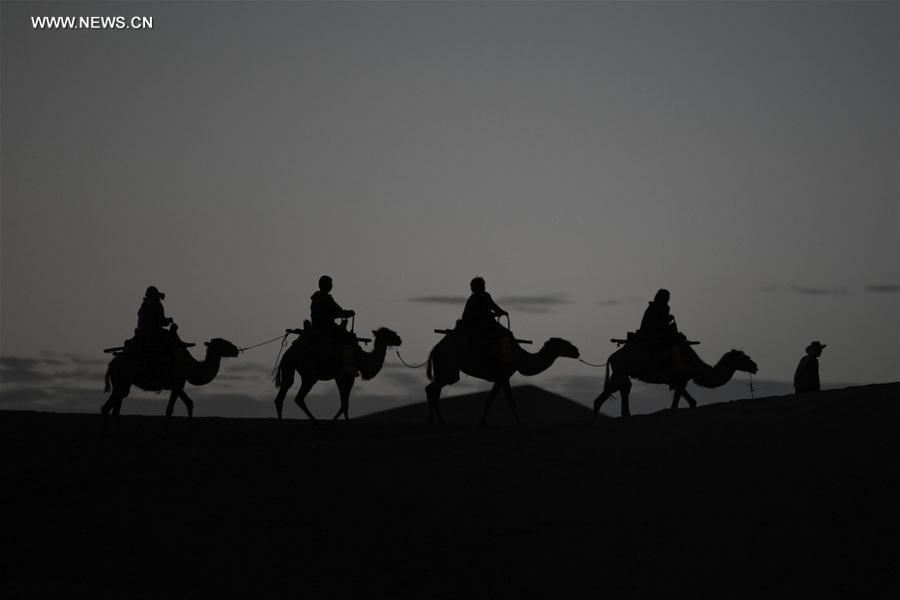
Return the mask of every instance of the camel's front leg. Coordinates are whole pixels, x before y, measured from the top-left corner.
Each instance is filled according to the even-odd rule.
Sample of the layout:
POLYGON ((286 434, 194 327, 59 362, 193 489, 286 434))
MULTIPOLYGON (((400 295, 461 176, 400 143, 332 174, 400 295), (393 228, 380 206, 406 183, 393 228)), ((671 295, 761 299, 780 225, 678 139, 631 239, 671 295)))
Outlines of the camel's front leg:
POLYGON ((315 384, 317 380, 312 377, 305 378, 301 376, 301 384, 296 397, 295 398, 295 402, 311 422, 315 423, 317 420, 308 408, 305 399, 315 384))
POLYGON ((194 406, 194 402, 188 396, 183 389, 179 392, 178 397, 182 400, 186 407, 189 419, 192 419, 194 406))
POLYGON ((337 422, 342 414, 344 415, 345 421, 349 421, 349 398, 354 382, 355 377, 337 376, 335 379, 339 392, 341 405, 338 411, 332 420, 333 422, 337 422))
POLYGON ((680 399, 683 393, 683 388, 676 388, 673 395, 673 400, 671 405, 670 410, 677 410, 680 399))
POLYGON ((485 428, 488 413, 491 406, 500 388, 500 383, 495 382, 490 391, 485 403, 481 420, 480 425, 485 428))
POLYGON ((697 408, 697 402, 687 391, 684 387, 681 391, 682 396, 686 399, 691 409, 692 408, 697 408))

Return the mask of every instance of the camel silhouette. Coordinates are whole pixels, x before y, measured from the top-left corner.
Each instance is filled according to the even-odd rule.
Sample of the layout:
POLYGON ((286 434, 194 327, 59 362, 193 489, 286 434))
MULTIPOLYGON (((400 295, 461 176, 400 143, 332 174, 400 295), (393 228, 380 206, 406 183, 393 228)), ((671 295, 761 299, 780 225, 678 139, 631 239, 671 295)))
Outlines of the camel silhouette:
POLYGON ((358 370, 364 380, 372 379, 382 368, 388 346, 401 346, 401 338, 392 330, 383 327, 373 332, 374 339, 372 352, 364 352, 357 342, 353 349, 352 368, 341 364, 341 357, 335 355, 332 360, 321 360, 306 348, 307 341, 302 336, 293 342, 284 355, 276 368, 275 383, 278 390, 275 400, 275 405, 278 418, 282 418, 284 399, 289 389, 293 384, 295 371, 301 375, 301 386, 294 401, 312 422, 316 422, 315 418, 306 405, 305 398, 317 381, 335 379, 340 395, 340 408, 331 421, 337 421, 342 414, 349 421, 349 398, 358 370))
POLYGON ((428 424, 433 424, 435 417, 441 426, 445 424, 440 411, 440 398, 442 387, 458 382, 461 372, 494 383, 486 400, 480 424, 485 425, 489 409, 499 391, 504 390, 511 411, 518 425, 522 426, 510 385, 510 377, 517 372, 527 376, 539 374, 549 368, 558 357, 579 358, 579 350, 568 341, 558 338, 549 338, 537 353, 529 353, 516 343, 509 359, 505 360, 500 356, 500 350, 484 352, 473 351, 472 345, 464 336, 457 333, 448 333, 435 346, 429 355, 427 366, 427 375, 430 382, 425 389, 429 407, 428 424))
POLYGON ((180 347, 157 359, 149 360, 137 353, 125 352, 118 354, 110 361, 105 377, 105 392, 112 391, 108 399, 100 408, 105 422, 109 415, 118 418, 122 402, 128 395, 133 384, 146 391, 171 390, 165 414, 167 419, 172 416, 176 400, 180 397, 187 408, 188 418, 193 416, 193 402, 184 391, 186 383, 199 386, 207 384, 215 378, 220 367, 221 357, 237 357, 240 351, 234 344, 220 338, 215 338, 205 343, 206 353, 203 362, 195 360, 186 348, 180 347))
POLYGON ((689 345, 678 346, 674 357, 670 357, 663 365, 647 356, 638 345, 630 343, 615 351, 608 359, 606 369, 606 377, 602 393, 595 399, 593 408, 595 420, 598 416, 600 408, 611 395, 617 391, 621 392, 621 414, 624 418, 630 415, 629 404, 629 395, 631 388, 631 377, 647 383, 666 384, 674 391, 672 410, 677 408, 681 397, 685 398, 691 407, 696 407, 696 401, 686 390, 687 383, 691 381, 702 387, 715 388, 726 384, 733 376, 736 371, 748 372, 754 375, 757 371, 757 364, 741 351, 734 349, 724 354, 715 366, 710 366, 703 361, 689 345))

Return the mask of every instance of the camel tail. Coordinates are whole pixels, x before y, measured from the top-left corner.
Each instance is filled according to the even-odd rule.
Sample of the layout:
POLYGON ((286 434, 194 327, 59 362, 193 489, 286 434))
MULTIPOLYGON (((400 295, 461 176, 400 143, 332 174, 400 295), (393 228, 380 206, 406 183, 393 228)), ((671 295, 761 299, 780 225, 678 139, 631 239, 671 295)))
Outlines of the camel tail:
POLYGON ((277 364, 274 370, 273 377, 274 382, 277 389, 280 389, 282 384, 282 370, 285 366, 285 360, 287 357, 287 353, 285 353, 277 364))
POLYGON ((429 354, 427 362, 426 374, 428 381, 433 381, 434 378, 433 373, 433 357, 434 351, 433 349, 429 354))
POLYGON ((104 393, 108 393, 110 391, 111 387, 110 373, 110 369, 108 368, 106 372, 104 377, 105 381, 104 393))

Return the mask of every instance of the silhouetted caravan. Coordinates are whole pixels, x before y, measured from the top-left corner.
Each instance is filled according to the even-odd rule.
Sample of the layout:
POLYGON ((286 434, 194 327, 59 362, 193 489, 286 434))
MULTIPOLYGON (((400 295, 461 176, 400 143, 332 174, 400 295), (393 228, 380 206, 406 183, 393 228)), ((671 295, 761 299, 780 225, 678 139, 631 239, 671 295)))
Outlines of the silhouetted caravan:
POLYGON ((301 386, 294 400, 310 420, 316 420, 306 405, 305 398, 317 381, 335 379, 339 392, 341 405, 333 420, 337 420, 343 413, 345 420, 349 420, 349 398, 356 376, 360 373, 364 380, 372 379, 382 368, 388 346, 401 346, 401 338, 391 330, 383 327, 374 331, 374 349, 370 352, 363 351, 359 343, 372 341, 365 338, 354 338, 353 342, 338 347, 317 345, 308 330, 289 330, 300 335, 287 350, 276 368, 275 384, 278 389, 275 404, 278 419, 282 418, 284 399, 289 388, 293 385, 295 371, 301 375, 301 386))
POLYGON ((546 342, 539 352, 532 354, 523 350, 520 345, 531 341, 517 340, 510 330, 499 323, 499 317, 509 315, 495 303, 487 291, 483 277, 474 277, 470 283, 471 294, 467 301, 461 318, 453 330, 434 330, 445 335, 432 350, 427 360, 427 376, 431 382, 425 388, 429 408, 428 423, 433 423, 435 416, 440 424, 444 424, 439 405, 441 389, 458 381, 461 372, 494 383, 485 403, 481 424, 485 424, 488 411, 499 390, 503 389, 517 424, 521 425, 509 381, 511 376, 517 371, 525 375, 535 375, 549 368, 558 357, 578 358, 579 353, 576 347, 567 341, 557 338, 552 338, 546 342))
POLYGON ((204 385, 212 381, 218 373, 222 357, 237 357, 240 350, 233 344, 218 337, 206 342, 206 356, 202 362, 195 360, 186 347, 194 344, 180 344, 166 353, 151 355, 136 349, 112 349, 116 356, 110 361, 105 378, 105 391, 113 390, 109 398, 100 409, 105 421, 109 413, 118 418, 123 399, 129 394, 132 384, 146 391, 171 390, 165 414, 167 418, 172 416, 176 399, 181 398, 187 409, 189 418, 193 413, 193 402, 184 391, 185 384, 204 385))
MULTIPOLYGON (((757 373, 757 364, 740 350, 732 350, 724 354, 715 366, 710 366, 702 361, 693 349, 690 342, 685 342, 660 355, 646 352, 638 342, 627 341, 624 346, 612 354, 607 361, 604 389, 594 402, 594 418, 598 417, 601 406, 616 390, 621 393, 621 416, 630 416, 629 397, 632 377, 647 383, 666 384, 674 391, 672 408, 676 409, 682 395, 692 408, 697 403, 685 389, 689 381, 706 388, 720 387, 728 382, 737 370, 753 374, 757 373)), ((625 340, 612 340, 619 343, 625 340)))
POLYGON ((527 376, 539 374, 549 368, 558 357, 579 358, 579 351, 572 343, 559 338, 549 338, 537 353, 528 353, 519 344, 524 340, 512 340, 508 353, 501 350, 499 342, 487 342, 483 340, 473 340, 457 330, 435 330, 445 334, 429 354, 427 372, 430 382, 425 389, 429 406, 428 423, 432 423, 436 417, 439 424, 444 425, 439 403, 442 387, 458 382, 461 373, 494 383, 485 404, 481 420, 483 426, 486 422, 488 411, 499 390, 504 391, 517 424, 521 425, 510 385, 510 377, 517 372, 527 376))
POLYGON ((299 336, 292 344, 276 367, 275 384, 278 389, 275 402, 277 416, 281 420, 285 395, 293 384, 295 371, 301 374, 301 386, 294 400, 310 420, 317 421, 306 405, 305 398, 317 381, 334 379, 339 389, 341 406, 332 421, 338 420, 342 413, 349 420, 349 396, 356 377, 361 373, 365 381, 372 378, 382 369, 387 347, 401 345, 400 337, 389 329, 383 328, 373 331, 375 339, 373 351, 368 353, 362 350, 360 342, 369 343, 370 339, 356 337, 352 326, 347 330, 347 318, 355 318, 355 310, 346 310, 339 306, 330 293, 333 288, 333 279, 327 275, 322 275, 318 281, 318 290, 311 297, 310 309, 311 319, 304 321, 304 328, 286 330, 299 336), (340 326, 334 322, 341 318, 340 326))
POLYGON ((138 322, 134 337, 126 341, 122 347, 106 348, 104 352, 113 354, 105 376, 105 392, 113 391, 100 409, 105 422, 110 412, 115 417, 119 416, 122 402, 129 393, 132 385, 148 391, 172 390, 165 414, 171 418, 176 400, 180 397, 186 405, 189 418, 193 412, 193 402, 184 391, 185 384, 204 385, 215 379, 222 357, 236 357, 240 352, 232 342, 217 338, 206 343, 207 353, 203 362, 196 361, 186 349, 196 344, 182 342, 177 334, 178 328, 171 317, 166 317, 161 302, 166 296, 154 286, 148 286, 138 312, 138 322))

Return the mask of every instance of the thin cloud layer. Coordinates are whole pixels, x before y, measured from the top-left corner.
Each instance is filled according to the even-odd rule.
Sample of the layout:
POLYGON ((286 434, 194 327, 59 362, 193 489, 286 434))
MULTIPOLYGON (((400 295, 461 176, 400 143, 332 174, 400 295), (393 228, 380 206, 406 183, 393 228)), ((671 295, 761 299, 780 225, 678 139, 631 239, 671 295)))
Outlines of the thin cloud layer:
POLYGON ((896 284, 870 284, 865 287, 865 292, 876 293, 900 293, 900 285, 896 284))
POLYGON ((780 285, 770 285, 759 288, 759 291, 768 293, 775 292, 780 292, 793 293, 802 295, 823 296, 844 295, 849 292, 848 288, 844 286, 830 286, 832 287, 820 286, 792 285, 788 286, 780 285))
MULTIPOLYGON (((572 303, 564 294, 552 294, 550 295, 509 295, 496 298, 496 302, 502 307, 525 313, 547 313, 560 306, 572 303)), ((431 304, 452 305, 456 306, 465 304, 467 297, 457 296, 431 295, 407 298, 411 302, 431 304)))

